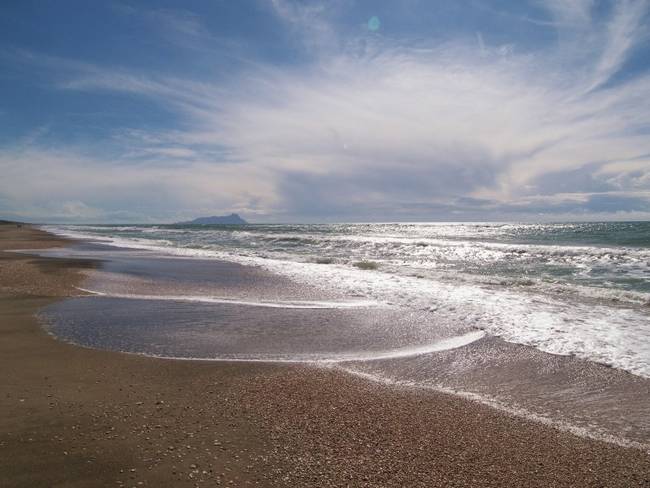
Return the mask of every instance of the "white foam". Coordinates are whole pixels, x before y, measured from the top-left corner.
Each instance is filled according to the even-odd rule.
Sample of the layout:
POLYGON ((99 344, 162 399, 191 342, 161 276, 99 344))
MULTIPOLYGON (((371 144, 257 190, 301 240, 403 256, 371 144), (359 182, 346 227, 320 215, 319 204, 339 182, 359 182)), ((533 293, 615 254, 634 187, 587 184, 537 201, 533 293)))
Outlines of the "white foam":
POLYGON ((428 345, 401 348, 378 352, 367 352, 354 353, 334 359, 327 359, 316 361, 320 363, 336 363, 352 361, 370 361, 414 357, 426 354, 456 349, 470 344, 486 336, 484 331, 474 331, 466 334, 445 339, 439 341, 428 345))
POLYGON ((238 305, 245 306, 272 308, 299 309, 334 309, 363 308, 381 305, 378 302, 369 300, 345 301, 283 301, 279 300, 275 301, 264 300, 254 301, 241 300, 224 297, 216 297, 200 295, 156 295, 134 294, 107 293, 76 287, 80 291, 97 296, 134 300, 146 300, 169 301, 238 305))
POLYGON ((440 352, 459 348, 470 344, 484 337, 485 333, 481 331, 475 331, 463 335, 441 340, 424 346, 413 346, 370 352, 366 351, 329 354, 304 354, 268 355, 259 354, 251 355, 234 355, 209 358, 197 357, 166 356, 143 353, 141 355, 165 359, 193 361, 242 362, 287 363, 318 365, 330 365, 344 363, 364 362, 413 357, 435 352, 440 352))

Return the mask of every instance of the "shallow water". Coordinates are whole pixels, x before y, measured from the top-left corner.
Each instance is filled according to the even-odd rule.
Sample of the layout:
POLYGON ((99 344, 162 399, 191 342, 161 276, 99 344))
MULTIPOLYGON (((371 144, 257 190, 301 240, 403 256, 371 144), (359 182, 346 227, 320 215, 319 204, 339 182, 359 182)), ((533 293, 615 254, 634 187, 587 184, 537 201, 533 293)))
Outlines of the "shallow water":
POLYGON ((71 235, 89 237, 110 245, 149 250, 167 255, 223 260, 257 266, 306 287, 315 285, 320 291, 398 306, 409 312, 427 311, 438 325, 478 329, 513 343, 529 345, 546 352, 575 356, 628 371, 640 376, 650 377, 650 222, 611 222, 606 223, 531 224, 493 223, 273 225, 227 226, 60 226, 47 229, 71 235))
MULTIPOLYGON (((367 294, 351 293, 344 287, 334 289, 298 282, 265 269, 216 260, 169 256, 156 252, 83 244, 40 253, 51 256, 71 256, 101 259, 100 269, 89 272, 82 286, 88 295, 52 304, 40 314, 47 330, 58 338, 89 347, 181 359, 280 361, 300 361, 328 367, 335 367, 381 382, 453 392, 516 414, 522 415, 585 435, 650 448, 650 380, 572 356, 551 355, 531 347, 509 343, 476 326, 476 322, 446 320, 430 308, 408 307, 394 301, 369 298, 367 294)), ((484 296, 467 296, 457 304, 459 314, 471 315, 473 302, 480 306, 484 296)))
POLYGON ((210 303, 179 299, 84 297, 64 301, 48 307, 44 313, 52 332, 73 342, 86 346, 174 358, 273 361, 339 362, 349 360, 373 360, 412 356, 450 347, 459 347, 484 336, 480 330, 452 336, 457 331, 441 330, 431 326, 416 314, 406 316, 396 309, 354 307, 340 308, 339 303, 327 308, 325 301, 315 308, 303 307, 300 302, 279 307, 276 303, 210 303))

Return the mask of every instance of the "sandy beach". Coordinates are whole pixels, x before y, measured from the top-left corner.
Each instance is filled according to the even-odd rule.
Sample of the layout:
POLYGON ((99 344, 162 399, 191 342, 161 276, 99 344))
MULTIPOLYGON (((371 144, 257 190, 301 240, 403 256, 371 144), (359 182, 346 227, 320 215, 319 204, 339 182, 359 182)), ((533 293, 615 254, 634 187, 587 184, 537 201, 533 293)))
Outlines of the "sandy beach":
POLYGON ((65 246, 69 242, 37 229, 6 224, 0 226, 0 440, 0 485, 9 487, 192 486, 434 486, 650 487, 650 455, 644 451, 581 438, 450 395, 427 391, 392 387, 370 382, 332 369, 277 364, 166 360, 83 348, 58 341, 43 331, 35 315, 44 306, 81 292, 75 288, 83 278, 82 271, 102 264, 88 260, 43 258, 7 251, 65 246))

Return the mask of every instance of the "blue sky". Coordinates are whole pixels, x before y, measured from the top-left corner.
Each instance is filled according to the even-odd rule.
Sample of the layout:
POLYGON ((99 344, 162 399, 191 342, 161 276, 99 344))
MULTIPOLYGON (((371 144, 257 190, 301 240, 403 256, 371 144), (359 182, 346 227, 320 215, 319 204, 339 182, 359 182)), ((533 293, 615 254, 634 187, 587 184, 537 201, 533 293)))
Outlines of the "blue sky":
POLYGON ((431 0, 306 2, 287 0, 105 2, 3 1, 0 17, 0 217, 47 222, 168 222, 204 215, 238 212, 252 221, 376 221, 649 219, 650 207, 650 3, 646 0, 435 1, 431 0))

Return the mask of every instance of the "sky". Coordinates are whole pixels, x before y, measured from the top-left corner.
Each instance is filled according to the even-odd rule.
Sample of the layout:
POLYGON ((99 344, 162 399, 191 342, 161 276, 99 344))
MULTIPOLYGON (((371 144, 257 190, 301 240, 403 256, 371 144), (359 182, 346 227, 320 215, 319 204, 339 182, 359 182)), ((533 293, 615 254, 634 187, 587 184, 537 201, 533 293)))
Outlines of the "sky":
POLYGON ((177 221, 207 215, 238 213, 251 222, 314 222, 650 220, 650 0, 482 0, 298 1, 294 0, 74 1, 6 0, 0 6, 0 218, 40 222, 148 223, 177 221))

